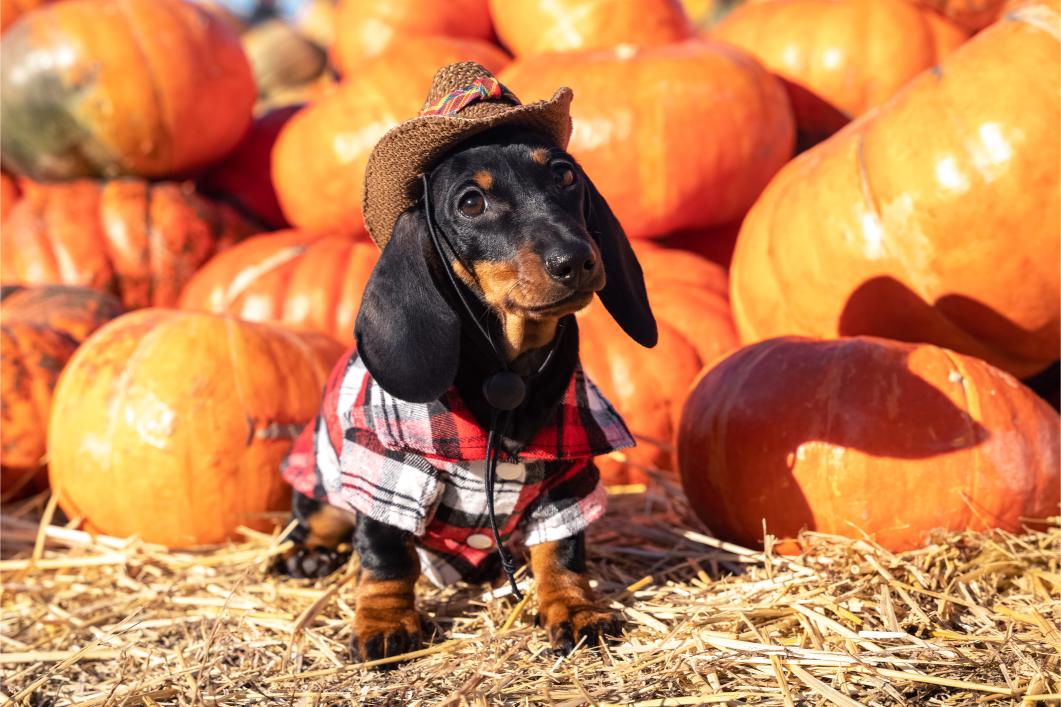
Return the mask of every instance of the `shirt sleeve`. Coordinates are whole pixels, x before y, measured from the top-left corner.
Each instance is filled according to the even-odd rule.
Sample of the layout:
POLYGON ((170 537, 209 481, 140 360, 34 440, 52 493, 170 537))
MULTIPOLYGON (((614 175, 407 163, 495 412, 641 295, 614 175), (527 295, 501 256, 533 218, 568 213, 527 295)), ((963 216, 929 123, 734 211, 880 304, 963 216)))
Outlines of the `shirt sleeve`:
POLYGON ((606 508, 607 496, 597 468, 591 458, 569 463, 569 468, 545 489, 523 516, 523 531, 525 544, 529 546, 571 537, 584 530, 589 524, 603 516, 606 508))

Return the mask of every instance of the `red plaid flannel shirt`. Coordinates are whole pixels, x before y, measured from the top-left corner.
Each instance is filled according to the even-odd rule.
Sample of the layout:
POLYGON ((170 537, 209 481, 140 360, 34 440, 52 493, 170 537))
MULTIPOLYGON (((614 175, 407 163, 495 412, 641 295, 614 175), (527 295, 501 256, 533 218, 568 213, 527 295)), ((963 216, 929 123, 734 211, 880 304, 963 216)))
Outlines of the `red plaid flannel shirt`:
MULTIPOLYGON (((441 399, 418 405, 389 396, 372 378, 353 349, 339 361, 326 386, 320 416, 301 433, 283 466, 283 477, 300 493, 403 529, 417 536, 422 571, 440 587, 457 579, 475 579, 482 563, 495 553, 486 507, 485 466, 487 435, 452 387, 441 399)), ((618 414, 578 366, 553 417, 515 457, 501 451, 495 488, 495 511, 503 540, 519 528, 527 545, 571 537, 603 515, 607 498, 592 457, 635 444, 618 414)))

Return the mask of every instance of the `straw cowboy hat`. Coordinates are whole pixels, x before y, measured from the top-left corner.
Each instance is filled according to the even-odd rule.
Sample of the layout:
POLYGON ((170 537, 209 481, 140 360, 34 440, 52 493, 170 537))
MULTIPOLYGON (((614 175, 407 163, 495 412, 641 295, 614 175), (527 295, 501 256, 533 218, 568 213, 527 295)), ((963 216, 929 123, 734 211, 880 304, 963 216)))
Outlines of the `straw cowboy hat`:
POLYGON ((414 205, 420 195, 420 176, 457 143, 489 129, 500 126, 519 126, 536 131, 551 139, 561 148, 566 148, 571 132, 569 109, 573 94, 568 87, 559 88, 551 99, 524 105, 486 69, 477 63, 468 61, 448 65, 440 69, 435 75, 425 103, 419 115, 392 128, 378 142, 369 158, 366 169, 363 214, 369 233, 381 250, 389 240, 394 226, 402 212, 414 205))

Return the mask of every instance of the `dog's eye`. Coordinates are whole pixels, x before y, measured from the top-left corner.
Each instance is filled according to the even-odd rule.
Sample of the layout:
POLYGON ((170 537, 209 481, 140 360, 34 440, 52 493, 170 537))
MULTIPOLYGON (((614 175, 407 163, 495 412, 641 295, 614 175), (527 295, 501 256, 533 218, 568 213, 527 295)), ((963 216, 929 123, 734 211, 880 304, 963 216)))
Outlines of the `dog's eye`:
POLYGON ((557 185, 565 188, 573 185, 576 180, 576 176, 574 170, 569 166, 565 164, 559 164, 553 167, 554 178, 557 185))
POLYGON ((476 217, 482 214, 486 208, 486 204, 484 196, 479 191, 468 191, 459 198, 458 205, 458 209, 463 216, 470 217, 476 217))

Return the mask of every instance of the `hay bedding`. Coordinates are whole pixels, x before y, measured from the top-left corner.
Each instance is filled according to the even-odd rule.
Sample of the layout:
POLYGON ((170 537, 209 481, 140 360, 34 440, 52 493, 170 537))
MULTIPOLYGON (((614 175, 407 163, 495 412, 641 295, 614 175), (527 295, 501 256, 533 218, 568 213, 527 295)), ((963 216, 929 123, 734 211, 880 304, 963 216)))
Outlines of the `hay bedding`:
POLYGON ((349 571, 318 582, 277 580, 263 571, 280 547, 274 537, 246 531, 242 542, 202 553, 172 552, 142 543, 98 537, 48 522, 54 509, 42 499, 5 511, 2 520, 4 550, 0 671, 3 701, 34 705, 340 704, 399 705, 530 704, 575 705, 952 705, 1057 703, 1061 689, 1059 531, 942 535, 922 550, 895 556, 866 542, 807 534, 804 555, 792 560, 728 545, 707 536, 691 517, 672 481, 660 478, 648 488, 613 496, 609 515, 590 532, 598 588, 626 616, 626 641, 601 652, 581 649, 568 659, 554 658, 534 620, 533 598, 519 605, 503 590, 467 586, 439 591, 424 585, 420 603, 439 637, 414 660, 393 671, 372 671, 350 663, 346 650, 352 607, 349 571))

